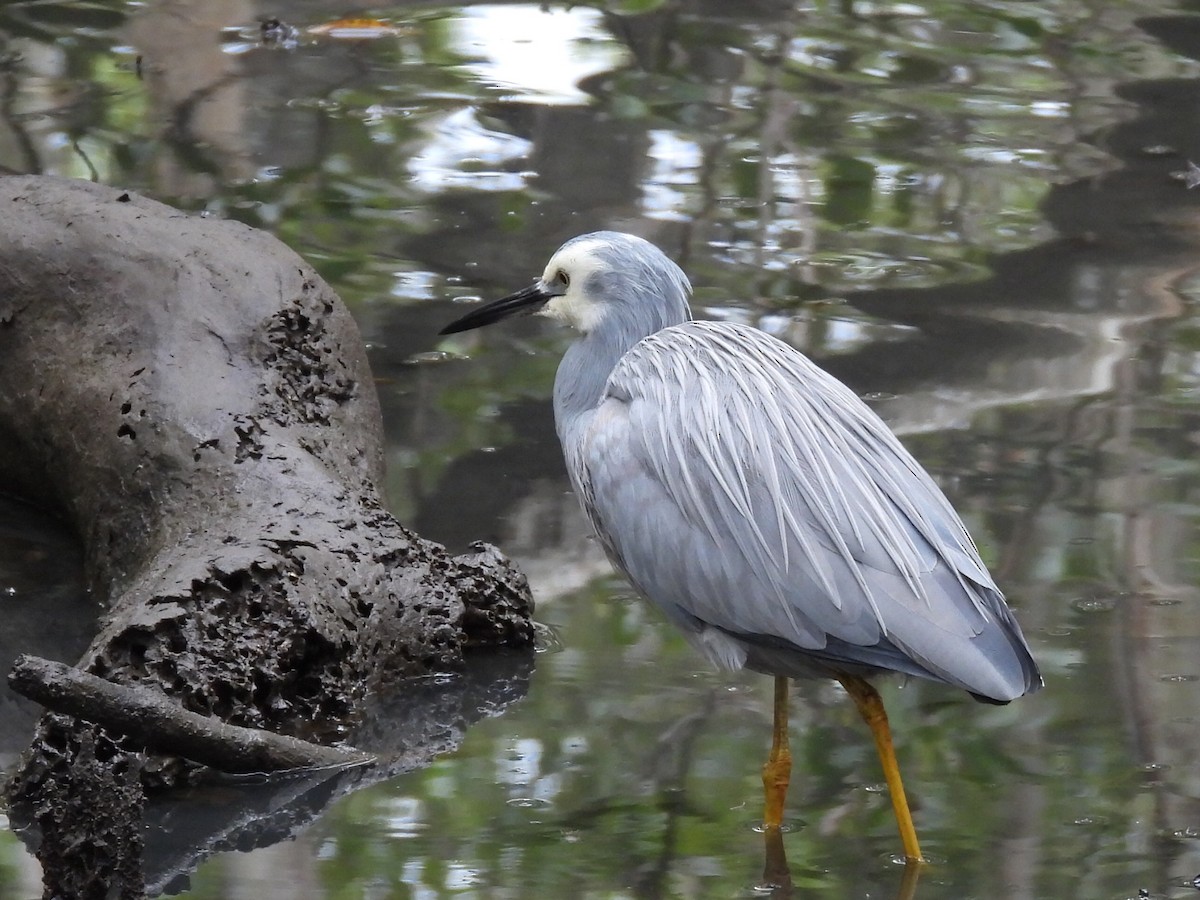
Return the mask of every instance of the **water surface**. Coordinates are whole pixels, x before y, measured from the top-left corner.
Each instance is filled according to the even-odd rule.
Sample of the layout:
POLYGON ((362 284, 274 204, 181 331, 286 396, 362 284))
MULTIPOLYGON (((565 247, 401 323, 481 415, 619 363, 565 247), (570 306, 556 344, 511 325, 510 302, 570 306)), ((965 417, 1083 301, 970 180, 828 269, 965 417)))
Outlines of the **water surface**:
MULTIPOLYGON (((1024 626, 1048 680, 1044 692, 1006 707, 985 707, 935 684, 891 682, 884 687, 924 848, 937 862, 915 886, 919 898, 1195 897, 1200 865, 1200 463, 1200 324, 1193 311, 1200 197, 1175 176, 1200 156, 1196 20, 1170 2, 804 3, 627 0, 598 5, 285 2, 38 2, 0 4, 0 167, 98 179, 207 215, 233 217, 270 230, 312 262, 349 303, 370 346, 389 437, 388 501, 405 522, 456 550, 483 537, 518 558, 533 582, 545 644, 526 689, 468 704, 495 713, 454 732, 433 764, 341 796, 304 824, 193 865, 175 860, 170 889, 198 897, 750 897, 763 879, 759 768, 769 734, 769 680, 710 672, 610 571, 570 495, 549 415, 550 383, 567 335, 535 319, 443 340, 435 333, 469 302, 524 286, 563 239, 598 227, 631 230, 659 243, 693 278, 697 314, 758 324, 812 355, 871 400, 958 506, 1024 626), (348 15, 377 20, 347 37, 309 30, 348 15), (296 30, 265 44, 260 23, 274 16, 296 30)), ((899 897, 898 839, 868 733, 833 685, 803 684, 792 706, 796 770, 785 845, 797 896, 899 897)), ((0 600, 14 622, 5 645, 73 661, 87 639, 92 607, 73 579, 71 541, 23 506, 0 506, 0 600), (36 632, 53 600, 61 634, 36 632)), ((37 896, 39 875, 16 835, 0 833, 0 896, 37 896)), ((11 766, 35 713, 5 695, 4 761, 11 766)), ((180 833, 210 798, 155 826, 154 840, 180 833)))

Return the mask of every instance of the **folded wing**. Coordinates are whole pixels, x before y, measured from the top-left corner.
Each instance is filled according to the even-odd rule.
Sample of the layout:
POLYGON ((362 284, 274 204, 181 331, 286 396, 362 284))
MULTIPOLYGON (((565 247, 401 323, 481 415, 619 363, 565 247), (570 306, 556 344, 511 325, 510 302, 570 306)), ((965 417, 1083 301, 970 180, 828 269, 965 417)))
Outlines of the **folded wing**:
POLYGON ((605 398, 571 448, 583 504, 610 554, 636 585, 718 663, 783 674, 888 669, 934 678, 997 701, 1007 701, 1040 686, 1040 677, 1019 629, 966 531, 941 491, 875 414, 844 386, 791 347, 754 328, 725 323, 693 322, 659 331, 626 353, 609 378, 605 398))

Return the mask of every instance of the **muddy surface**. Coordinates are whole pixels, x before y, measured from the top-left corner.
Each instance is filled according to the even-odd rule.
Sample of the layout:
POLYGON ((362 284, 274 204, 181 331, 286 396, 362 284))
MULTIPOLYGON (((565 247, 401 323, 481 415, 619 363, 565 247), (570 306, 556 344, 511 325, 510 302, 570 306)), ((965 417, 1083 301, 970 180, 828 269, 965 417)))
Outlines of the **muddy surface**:
MULTIPOLYGON (((113 188, 53 178, 15 177, 0 181, 0 489, 57 510, 83 540, 85 578, 104 620, 79 666, 113 681, 154 685, 191 710, 232 723, 327 741, 340 736, 370 690, 384 691, 406 676, 460 669, 466 646, 528 646, 532 639, 530 594, 523 577, 492 547, 456 558, 407 530, 381 504, 376 487, 383 473, 379 408, 358 330, 337 296, 303 261, 272 237, 236 222, 203 219, 113 188)), ((63 735, 62 720, 46 719, 12 787, 14 796, 37 803, 57 797, 78 753, 105 760, 119 753, 103 734, 63 735)), ((184 769, 154 764, 141 768, 144 780, 172 784, 184 769)))

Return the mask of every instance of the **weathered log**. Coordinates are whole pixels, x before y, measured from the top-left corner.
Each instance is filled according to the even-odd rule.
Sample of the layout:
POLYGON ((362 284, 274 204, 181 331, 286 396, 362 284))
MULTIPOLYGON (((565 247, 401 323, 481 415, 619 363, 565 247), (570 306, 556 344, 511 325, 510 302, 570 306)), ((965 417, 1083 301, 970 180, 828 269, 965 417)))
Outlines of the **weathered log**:
POLYGON ((212 717, 189 712, 159 691, 142 685, 119 685, 57 662, 26 655, 18 658, 7 679, 10 688, 52 710, 102 726, 107 732, 124 737, 134 745, 155 753, 174 755, 221 771, 235 774, 287 770, 309 767, 365 764, 375 760, 371 755, 348 749, 330 747, 258 729, 230 725, 212 717))
POLYGON ((381 505, 382 439, 377 401, 358 331, 342 303, 310 267, 271 236, 238 223, 191 215, 123 191, 89 183, 42 177, 0 178, 0 488, 58 508, 83 539, 88 584, 105 609, 103 625, 79 667, 113 682, 151 684, 191 711, 234 724, 319 739, 343 728, 365 694, 404 676, 458 668, 469 645, 528 645, 532 639, 528 586, 492 547, 459 558, 405 530, 381 505))

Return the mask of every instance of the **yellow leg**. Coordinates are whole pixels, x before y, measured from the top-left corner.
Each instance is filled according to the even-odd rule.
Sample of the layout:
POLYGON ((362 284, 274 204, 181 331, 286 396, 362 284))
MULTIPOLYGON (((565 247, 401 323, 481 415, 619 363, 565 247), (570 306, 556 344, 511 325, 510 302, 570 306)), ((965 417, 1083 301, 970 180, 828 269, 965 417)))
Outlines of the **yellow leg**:
POLYGON ((764 827, 769 831, 780 829, 791 770, 791 756, 788 741, 788 678, 777 675, 774 680, 774 705, 772 747, 767 761, 764 765, 762 775, 765 799, 764 827))
MULTIPOLYGON (((785 851, 783 834, 780 828, 764 829, 764 845, 765 853, 762 883, 755 893, 762 891, 772 900, 784 900, 793 896, 793 884, 785 851)), ((900 900, 913 900, 909 897, 900 900)))
POLYGON ((887 783, 906 858, 914 862, 923 862, 915 830, 900 775, 884 705, 880 696, 868 682, 856 676, 841 676, 837 678, 853 699, 862 717, 871 729, 887 783))

